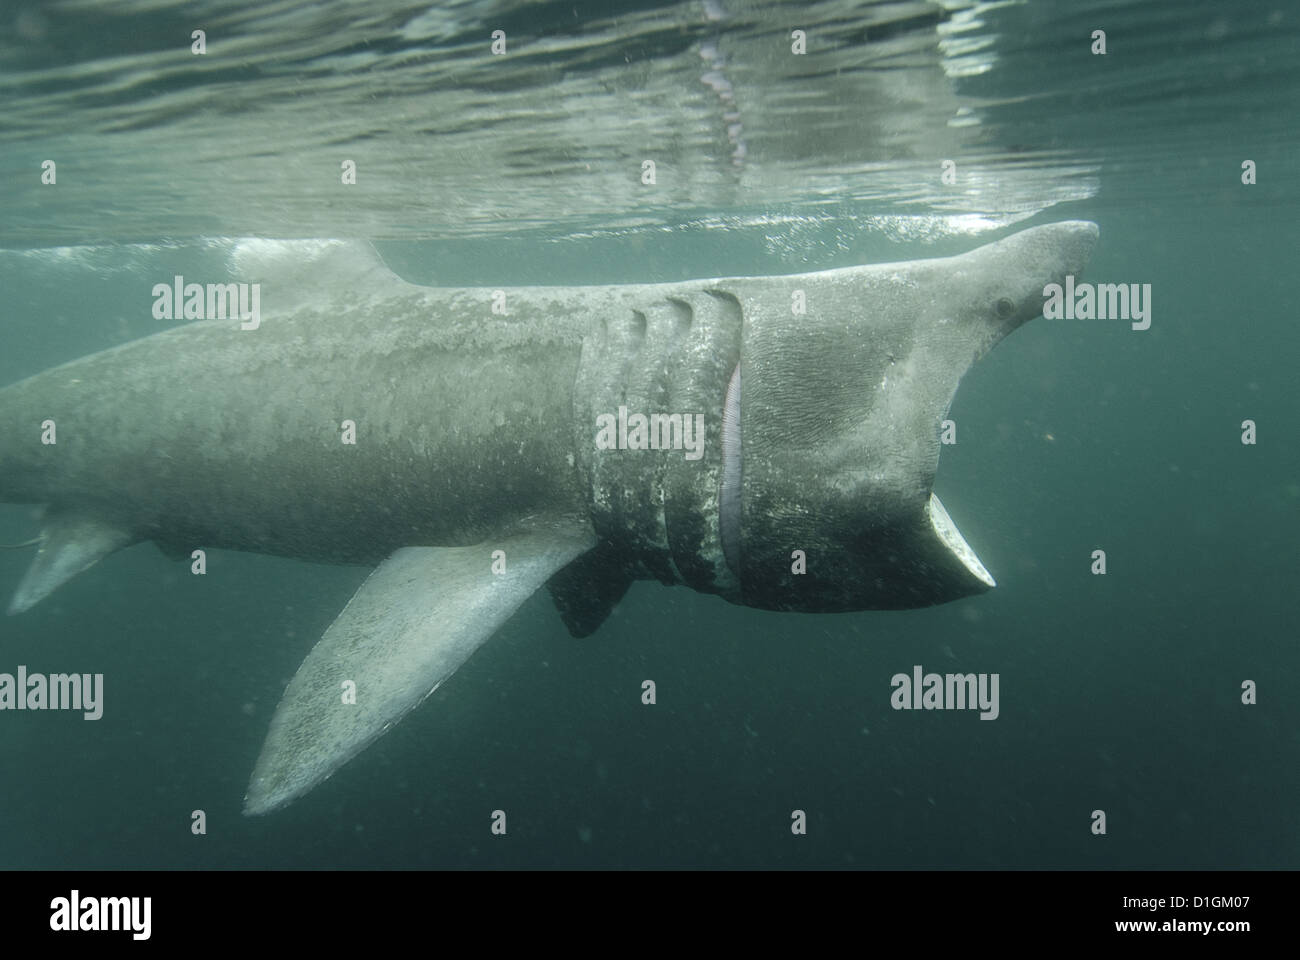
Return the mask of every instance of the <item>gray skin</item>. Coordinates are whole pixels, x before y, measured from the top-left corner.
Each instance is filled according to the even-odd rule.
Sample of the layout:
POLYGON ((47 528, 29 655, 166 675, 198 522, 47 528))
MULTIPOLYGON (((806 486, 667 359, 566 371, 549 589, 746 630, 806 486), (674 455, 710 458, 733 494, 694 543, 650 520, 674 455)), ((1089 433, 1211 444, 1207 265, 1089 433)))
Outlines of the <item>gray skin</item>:
POLYGON ((682 584, 749 606, 815 612, 915 607, 954 600, 994 585, 931 493, 940 454, 939 428, 964 371, 1000 339, 1042 311, 1044 285, 1080 274, 1097 240, 1096 225, 1076 221, 1031 228, 958 257, 849 268, 795 276, 704 280, 672 284, 505 288, 505 316, 492 312, 492 290, 419 287, 400 280, 359 243, 254 244, 236 256, 231 281, 262 283, 262 324, 251 331, 230 320, 201 320, 63 365, 0 390, 0 501, 47 504, 41 551, 10 608, 19 613, 115 548, 150 539, 177 556, 198 547, 246 550, 324 562, 377 565, 402 553, 402 576, 381 567, 321 642, 285 695, 249 794, 249 812, 265 812, 308 790, 423 699, 537 587, 546 582, 572 633, 591 633, 635 578, 682 584), (596 416, 630 411, 704 415, 704 456, 692 461, 680 450, 597 450, 596 416), (721 428, 728 382, 740 364, 738 541, 729 562, 722 541, 719 492, 725 480, 721 428), (309 678, 313 658, 374 673, 375 709, 336 716, 334 672, 309 678), (521 578, 507 591, 469 554, 444 548, 514 549, 521 578), (470 619, 452 645, 421 610, 470 619), (56 422, 57 444, 40 443, 45 420, 56 422), (416 578, 438 595, 408 600, 416 578), (343 420, 356 423, 356 444, 341 442, 343 420), (806 299, 806 314, 791 310, 798 289, 806 299), (430 663, 429 647, 456 647, 430 663))

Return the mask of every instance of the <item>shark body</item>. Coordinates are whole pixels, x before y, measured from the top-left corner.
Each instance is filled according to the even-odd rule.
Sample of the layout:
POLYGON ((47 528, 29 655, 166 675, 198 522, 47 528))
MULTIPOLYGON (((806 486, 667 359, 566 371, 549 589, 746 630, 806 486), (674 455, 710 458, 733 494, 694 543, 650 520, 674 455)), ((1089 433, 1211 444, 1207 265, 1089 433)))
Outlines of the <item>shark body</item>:
POLYGON ((536 590, 546 585, 575 637, 595 631, 634 580, 658 579, 764 609, 821 612, 918 607, 972 595, 995 585, 932 492, 940 451, 939 428, 965 370, 1003 337, 1042 311, 1043 287, 1080 274, 1097 240, 1096 225, 1074 220, 1025 230, 960 256, 782 276, 650 284, 489 289, 420 287, 392 274, 366 244, 326 241, 305 245, 255 241, 235 251, 232 274, 261 284, 264 321, 254 330, 236 320, 197 321, 68 363, 0 390, 0 501, 46 505, 37 558, 15 593, 9 613, 20 613, 117 548, 150 539, 175 556, 214 547, 376 567, 306 659, 280 701, 244 802, 250 815, 276 810, 329 776, 437 688, 536 590), (694 423, 705 429, 692 456, 676 441, 694 423))

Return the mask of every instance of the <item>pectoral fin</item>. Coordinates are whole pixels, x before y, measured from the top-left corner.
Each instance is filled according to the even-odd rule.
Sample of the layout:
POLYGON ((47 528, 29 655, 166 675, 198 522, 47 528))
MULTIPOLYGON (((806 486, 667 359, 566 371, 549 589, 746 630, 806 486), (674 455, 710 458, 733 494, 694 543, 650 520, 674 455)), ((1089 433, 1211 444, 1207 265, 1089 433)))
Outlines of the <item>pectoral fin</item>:
POLYGON ((414 547, 399 549, 372 573, 301 665, 282 697, 251 779, 243 811, 250 815, 267 813, 305 793, 370 744, 446 680, 536 590, 558 570, 596 544, 590 530, 576 525, 558 529, 553 527, 471 547, 440 548, 414 547), (504 551, 505 573, 493 573, 493 551, 504 551), (355 683, 355 704, 344 697, 346 682, 355 683))
POLYGON ((7 611, 11 615, 26 611, 73 577, 92 566, 105 556, 132 543, 136 538, 129 532, 111 523, 84 514, 51 512, 46 518, 41 536, 34 542, 40 544, 36 557, 15 592, 7 611))

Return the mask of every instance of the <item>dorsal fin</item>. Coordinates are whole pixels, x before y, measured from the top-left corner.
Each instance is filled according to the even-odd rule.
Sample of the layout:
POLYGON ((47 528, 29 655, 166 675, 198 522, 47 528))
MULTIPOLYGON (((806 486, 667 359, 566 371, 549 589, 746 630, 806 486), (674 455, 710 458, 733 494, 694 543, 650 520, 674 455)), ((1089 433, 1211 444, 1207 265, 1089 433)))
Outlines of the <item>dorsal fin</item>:
POLYGON ((261 283, 264 301, 278 311, 289 311, 304 302, 324 302, 328 296, 351 294, 363 296, 384 291, 388 292, 405 282, 388 268, 368 241, 327 239, 287 240, 247 238, 238 241, 228 255, 228 268, 233 282, 261 283))

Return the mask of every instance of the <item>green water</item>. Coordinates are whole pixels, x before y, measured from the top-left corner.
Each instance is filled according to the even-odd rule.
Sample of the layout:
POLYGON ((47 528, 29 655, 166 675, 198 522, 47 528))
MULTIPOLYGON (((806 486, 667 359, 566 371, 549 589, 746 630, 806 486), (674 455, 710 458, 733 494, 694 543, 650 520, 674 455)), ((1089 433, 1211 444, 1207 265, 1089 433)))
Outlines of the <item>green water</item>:
MULTIPOLYGON (((455 284, 618 282, 786 272, 961 252, 1019 227, 1077 217, 1101 226, 1087 280, 1152 284, 1151 329, 1111 320, 1033 320, 968 374, 951 409, 960 441, 942 454, 936 491, 999 585, 986 595, 920 611, 831 615, 771 614, 640 582, 596 635, 575 641, 540 593, 415 713, 306 797, 268 818, 244 819, 239 805, 274 706, 293 671, 367 571, 214 551, 203 579, 146 543, 112 556, 27 613, 0 621, 0 670, 104 672, 104 717, 0 711, 0 865, 8 867, 697 866, 786 867, 1295 867, 1300 864, 1296 601, 1300 507, 1295 269, 1299 14, 1287 4, 1033 4, 974 10, 980 24, 941 39, 925 18, 880 48, 854 42, 853 18, 878 17, 872 8, 835 8, 835 69, 800 79, 836 108, 819 121, 751 50, 761 39, 785 39, 789 19, 762 5, 737 6, 717 21, 686 5, 598 12, 453 5, 434 24, 396 6, 364 23, 331 4, 296 32, 235 4, 229 28, 258 41, 242 64, 186 81, 145 22, 189 28, 180 5, 102 21, 78 17, 79 5, 22 5, 40 38, 2 47, 6 106, 0 287, 5 293, 0 384, 161 329, 146 292, 158 277, 219 270, 219 236, 368 236, 409 280, 455 284), (1000 674, 1000 715, 890 709, 891 676, 925 670, 1000 674), (587 41, 506 70, 497 93, 445 63, 503 17, 533 45, 589 24, 587 41), (359 198, 293 184, 314 158, 337 179, 338 156, 325 132, 348 148, 374 142, 384 175, 359 198), (743 116, 744 163, 699 78, 716 44, 743 116), (659 177, 672 187, 651 202, 633 193, 641 154, 676 134, 659 177), (48 152, 62 158, 56 198, 25 185, 48 152), (954 193, 938 181, 938 160, 952 155, 965 179, 954 193), (583 104, 601 95, 608 127, 584 126, 583 104), (277 60, 278 29, 315 39, 277 60), (570 164, 620 165, 586 186, 570 164), (1087 52, 1094 28, 1109 32, 1105 59, 1087 52), (102 73, 68 81, 74 63, 101 65, 102 73), (207 812, 207 835, 190 833, 193 810, 207 812), (806 811, 807 835, 791 834, 793 810, 806 811), (1106 550, 1106 575, 1090 573, 1094 549, 1106 550), (1240 183, 1245 159, 1257 163, 1258 184, 1240 183), (489 831, 496 809, 508 815, 506 836, 489 831), (1258 443, 1240 442, 1245 419, 1257 423, 1258 443), (657 704, 640 702, 645 679, 657 683, 657 704), (1092 833, 1092 811, 1106 811, 1106 835, 1092 833), (1242 704, 1243 682, 1258 684, 1257 704, 1242 704), (348 31, 409 39, 348 41, 348 31), (434 157, 413 137, 418 113, 434 157)), ((25 541, 39 529, 32 507, 0 507, 0 541, 25 541)), ((32 552, 0 550, 0 585, 16 586, 32 552)))

